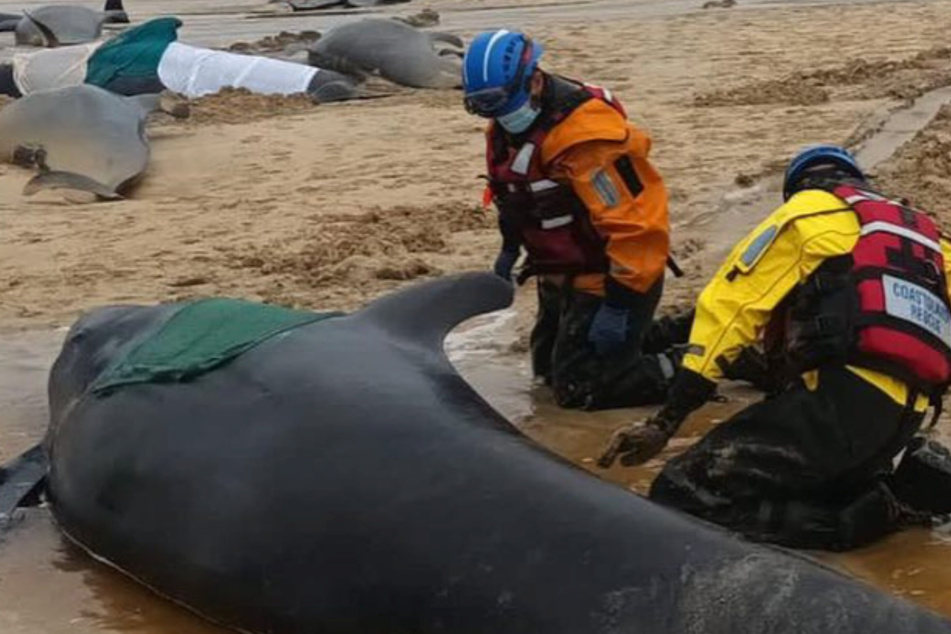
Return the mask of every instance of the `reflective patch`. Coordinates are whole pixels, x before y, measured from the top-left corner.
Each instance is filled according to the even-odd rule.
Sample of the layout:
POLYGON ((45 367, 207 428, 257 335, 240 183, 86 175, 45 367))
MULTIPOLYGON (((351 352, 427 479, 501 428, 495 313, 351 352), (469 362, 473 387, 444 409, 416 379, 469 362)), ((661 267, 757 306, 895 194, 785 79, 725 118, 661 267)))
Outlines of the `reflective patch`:
POLYGON ((702 357, 706 354, 705 346, 698 344, 692 343, 687 347, 686 354, 696 356, 702 357))
POLYGON ((544 179, 542 180, 533 182, 529 184, 530 191, 535 192, 539 192, 544 191, 558 187, 559 183, 555 181, 548 179, 544 179))
POLYGON ((886 313, 916 325, 933 334, 947 345, 951 346, 951 313, 939 297, 928 290, 910 282, 884 274, 882 278, 884 289, 886 313))
POLYGON ((852 205, 865 201, 870 201, 889 202, 894 204, 898 204, 882 196, 870 191, 862 190, 856 190, 859 192, 844 199, 847 204, 852 205))
POLYGON ((606 171, 602 169, 595 173, 592 183, 600 199, 606 207, 613 207, 619 204, 620 200, 619 192, 610 176, 606 171))
POLYGON ((778 225, 771 225, 754 238, 749 244, 740 257, 740 266, 746 271, 750 270, 771 244, 778 233, 779 229, 778 225))
POLYGON ((540 220, 542 229, 548 230, 568 225, 573 222, 573 216, 571 214, 560 216, 553 218, 540 220))
POLYGON ((670 380, 674 377, 676 369, 674 363, 664 354, 658 354, 656 357, 659 363, 663 378, 666 380, 670 380))
POLYGON ((510 169, 514 173, 522 175, 526 175, 528 173, 535 150, 535 145, 532 143, 526 143, 519 151, 513 161, 510 169))
POLYGON ((861 235, 867 235, 877 232, 886 232, 916 242, 937 253, 941 253, 941 248, 939 243, 916 231, 885 221, 874 221, 862 226, 861 235))

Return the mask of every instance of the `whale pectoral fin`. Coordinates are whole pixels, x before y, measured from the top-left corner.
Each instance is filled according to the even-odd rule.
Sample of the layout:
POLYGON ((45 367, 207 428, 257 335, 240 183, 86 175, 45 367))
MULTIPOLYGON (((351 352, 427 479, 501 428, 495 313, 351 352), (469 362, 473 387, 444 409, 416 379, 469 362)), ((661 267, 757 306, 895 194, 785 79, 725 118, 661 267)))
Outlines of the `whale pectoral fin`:
POLYGON ((41 33, 46 41, 47 47, 53 48, 61 46, 61 44, 57 37, 49 27, 41 21, 36 19, 32 14, 27 11, 24 11, 24 15, 34 24, 41 33))
POLYGON ((308 52, 308 65, 321 69, 323 71, 330 71, 350 76, 359 81, 364 81, 372 69, 365 68, 341 56, 326 54, 311 48, 308 52))
POLYGON ((436 31, 426 33, 433 43, 439 42, 446 43, 463 50, 465 47, 463 40, 459 37, 453 34, 436 31))
POLYGON ((441 348, 444 338, 455 326, 475 316, 505 308, 512 304, 514 297, 514 285, 491 273, 465 273, 445 277, 415 285, 407 289, 374 301, 353 317, 357 319, 369 321, 397 337, 411 340, 433 348, 441 348))
POLYGON ((31 179, 24 187, 23 195, 30 196, 44 189, 71 189, 89 192, 103 199, 112 200, 122 199, 121 195, 105 185, 91 178, 77 173, 62 171, 46 171, 31 179))
POLYGON ((44 483, 48 467, 46 455, 41 445, 36 445, 8 463, 0 467, 0 533, 8 526, 13 512, 19 507, 36 505, 39 501, 39 494, 44 483))

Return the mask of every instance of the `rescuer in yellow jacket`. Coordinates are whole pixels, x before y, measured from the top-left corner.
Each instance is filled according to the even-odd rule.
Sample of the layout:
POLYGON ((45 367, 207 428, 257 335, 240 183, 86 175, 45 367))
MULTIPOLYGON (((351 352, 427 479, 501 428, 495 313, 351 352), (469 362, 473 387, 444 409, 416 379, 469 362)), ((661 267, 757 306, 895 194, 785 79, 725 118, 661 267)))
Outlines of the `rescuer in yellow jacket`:
POLYGON ((522 33, 500 30, 478 34, 467 50, 462 68, 466 107, 471 113, 491 119, 487 132, 488 199, 498 207, 503 244, 494 267, 497 274, 509 280, 523 249, 527 257, 518 279, 539 275, 539 311, 531 342, 534 373, 552 385, 559 405, 592 409, 662 402, 679 361, 677 350, 665 351, 673 341, 649 331, 663 288, 664 271, 669 258, 668 197, 662 178, 648 160, 650 137, 628 121, 623 107, 608 91, 543 72, 537 67, 542 48, 522 33))
POLYGON ((688 415, 707 401, 742 350, 763 345, 769 358, 782 360, 785 387, 777 394, 742 411, 714 429, 687 452, 670 460, 651 488, 651 498, 763 540, 804 547, 844 549, 864 544, 894 529, 911 515, 889 488, 893 460, 919 429, 929 402, 938 403, 951 377, 951 314, 948 285, 951 252, 932 221, 905 201, 895 201, 872 190, 851 154, 835 146, 817 146, 800 153, 787 168, 784 191, 786 202, 737 245, 699 298, 683 367, 662 410, 643 424, 619 430, 600 464, 608 467, 619 454, 623 465, 640 464, 660 452, 688 415))

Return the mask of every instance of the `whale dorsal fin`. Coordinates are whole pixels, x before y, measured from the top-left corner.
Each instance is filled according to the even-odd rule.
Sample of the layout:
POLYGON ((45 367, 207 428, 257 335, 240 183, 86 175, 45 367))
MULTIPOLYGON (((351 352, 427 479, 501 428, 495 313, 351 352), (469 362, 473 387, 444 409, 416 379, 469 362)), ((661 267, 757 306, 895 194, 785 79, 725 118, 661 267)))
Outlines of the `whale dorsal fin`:
POLYGON ((47 25, 28 11, 24 11, 24 15, 28 19, 39 29, 47 43, 48 48, 55 48, 61 46, 61 44, 57 36, 48 25, 47 25))
POLYGON ((443 277, 436 280, 415 285, 405 290, 387 296, 373 302, 353 317, 356 319, 370 321, 376 326, 402 339, 413 341, 432 348, 441 348, 444 338, 456 326, 471 317, 509 307, 514 299, 514 286, 491 273, 466 273, 443 277))

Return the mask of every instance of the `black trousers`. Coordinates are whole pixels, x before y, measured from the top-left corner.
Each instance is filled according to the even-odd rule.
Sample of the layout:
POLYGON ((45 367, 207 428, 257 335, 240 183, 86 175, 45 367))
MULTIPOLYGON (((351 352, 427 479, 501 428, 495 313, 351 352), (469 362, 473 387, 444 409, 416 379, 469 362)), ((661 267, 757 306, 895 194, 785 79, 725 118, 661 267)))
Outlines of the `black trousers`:
POLYGON ((895 529, 894 502, 883 482, 892 469, 891 459, 909 442, 921 425, 923 415, 898 404, 874 386, 843 367, 820 370, 817 389, 811 392, 800 380, 776 396, 750 406, 712 430, 691 449, 669 461, 652 486, 649 498, 740 532, 752 539, 797 547, 844 550, 865 544, 895 529))
POLYGON ((588 341, 588 333, 593 319, 602 302, 600 297, 557 286, 540 280, 538 284, 538 311, 531 337, 532 366, 535 376, 543 378, 553 389, 556 400, 561 407, 594 410, 662 403, 666 397, 671 374, 682 355, 672 353, 661 358, 662 351, 674 344, 686 343, 690 325, 673 327, 670 319, 655 323, 653 318, 662 293, 663 280, 659 281, 631 307, 626 343, 608 355, 600 356, 588 341), (649 343, 651 350, 645 351, 644 343, 649 343))

